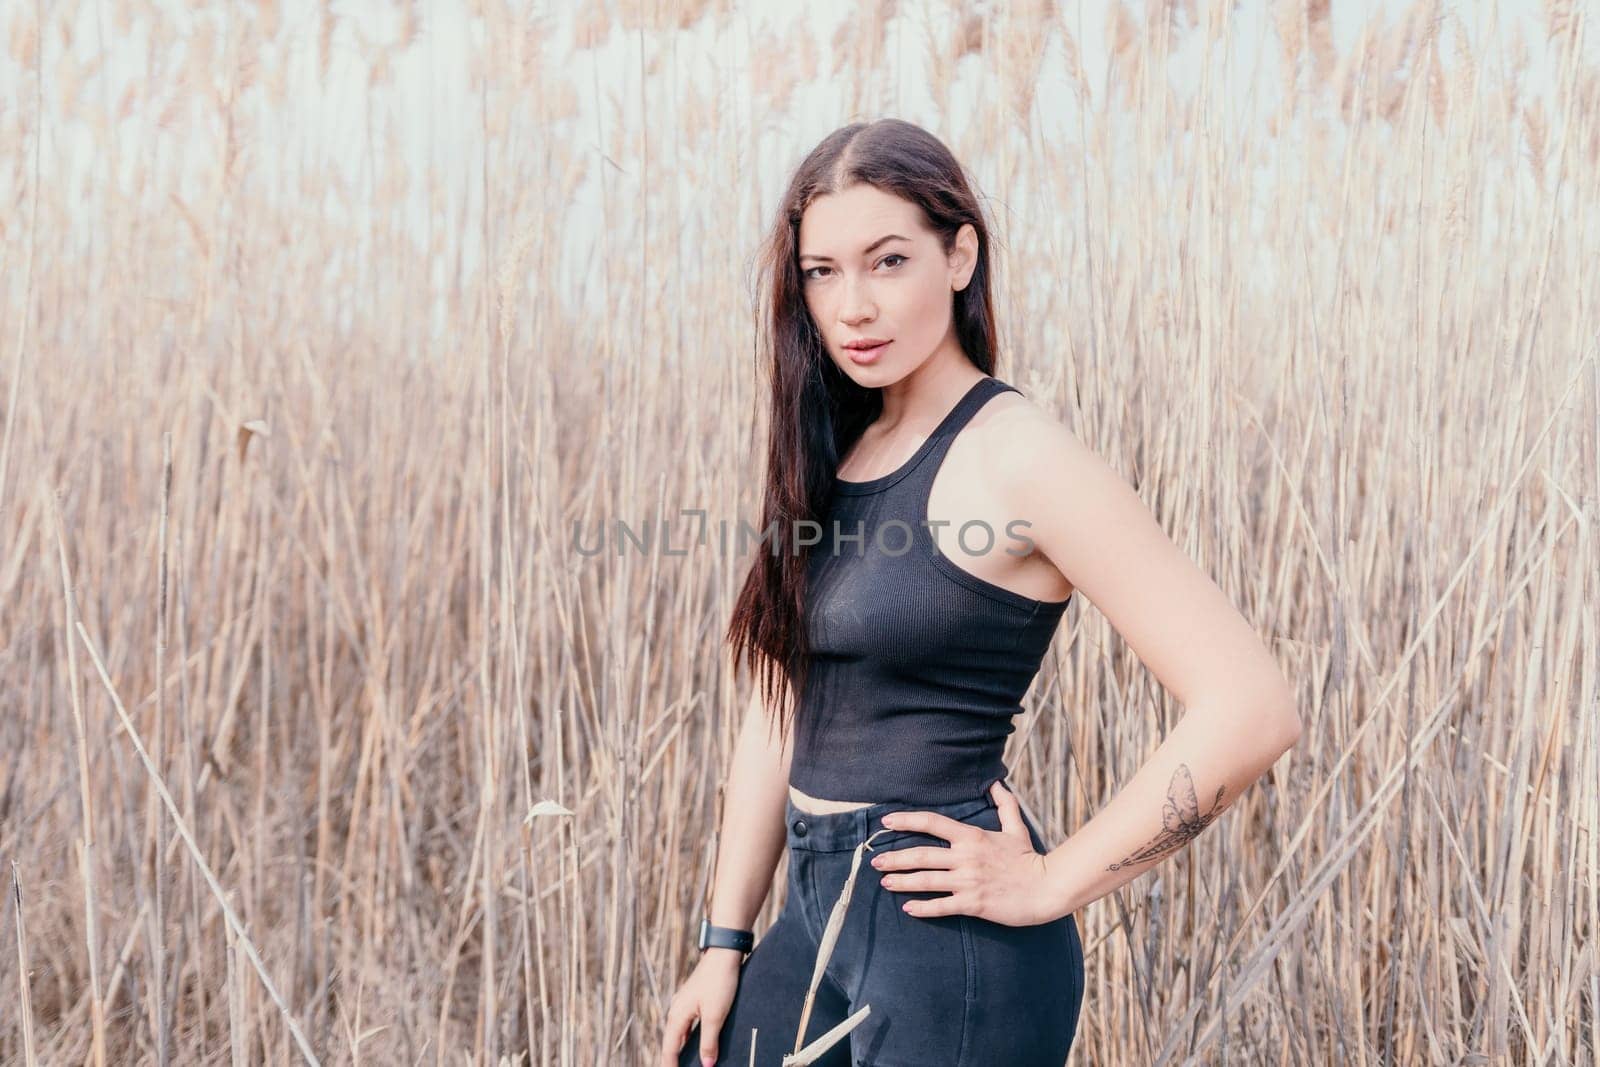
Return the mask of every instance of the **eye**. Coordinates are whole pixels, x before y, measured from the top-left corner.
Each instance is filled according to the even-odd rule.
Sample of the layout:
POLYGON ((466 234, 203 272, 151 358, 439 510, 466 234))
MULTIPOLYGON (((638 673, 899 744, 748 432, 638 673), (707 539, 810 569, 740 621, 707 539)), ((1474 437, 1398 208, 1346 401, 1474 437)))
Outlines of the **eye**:
MULTIPOLYGON (((906 256, 891 252, 879 261, 879 265, 888 265, 890 269, 895 269, 902 263, 908 260, 906 256), (889 264, 889 260, 895 260, 900 262, 889 264)), ((820 276, 812 273, 818 271, 826 271, 830 269, 822 265, 802 270, 802 281, 820 280, 820 276)))

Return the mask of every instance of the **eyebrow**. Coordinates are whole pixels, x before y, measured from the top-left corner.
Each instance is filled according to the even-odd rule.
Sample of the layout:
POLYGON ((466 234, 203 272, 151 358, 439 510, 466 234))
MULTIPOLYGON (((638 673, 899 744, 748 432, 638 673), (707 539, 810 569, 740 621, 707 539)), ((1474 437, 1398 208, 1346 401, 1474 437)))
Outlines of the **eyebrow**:
MULTIPOLYGON (((862 255, 869 255, 880 246, 892 240, 908 240, 910 239, 896 234, 890 234, 879 238, 867 246, 862 251, 862 255)), ((834 262, 830 257, 807 253, 803 253, 798 258, 803 261, 809 259, 827 262, 834 262)))

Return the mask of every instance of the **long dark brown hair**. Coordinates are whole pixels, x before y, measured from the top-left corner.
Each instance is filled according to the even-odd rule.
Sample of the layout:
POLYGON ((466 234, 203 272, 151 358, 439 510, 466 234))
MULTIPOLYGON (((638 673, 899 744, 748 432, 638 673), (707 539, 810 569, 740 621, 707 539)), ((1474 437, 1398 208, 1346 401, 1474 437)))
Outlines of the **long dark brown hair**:
POLYGON ((803 213, 814 199, 864 183, 917 205, 948 255, 962 224, 973 225, 978 241, 977 265, 966 288, 952 294, 954 328, 958 342, 972 363, 986 374, 994 374, 995 332, 990 280, 990 236, 979 203, 959 162, 939 139, 914 124, 892 118, 843 126, 823 139, 798 166, 788 186, 758 260, 761 308, 756 353, 771 382, 767 471, 758 533, 772 536, 758 542, 750 570, 737 597, 726 636, 737 665, 754 661, 762 697, 786 734, 798 711, 809 655, 806 626, 805 583, 809 546, 799 537, 805 520, 822 524, 839 460, 882 411, 880 390, 857 386, 834 364, 805 304, 798 258, 798 234, 803 213))

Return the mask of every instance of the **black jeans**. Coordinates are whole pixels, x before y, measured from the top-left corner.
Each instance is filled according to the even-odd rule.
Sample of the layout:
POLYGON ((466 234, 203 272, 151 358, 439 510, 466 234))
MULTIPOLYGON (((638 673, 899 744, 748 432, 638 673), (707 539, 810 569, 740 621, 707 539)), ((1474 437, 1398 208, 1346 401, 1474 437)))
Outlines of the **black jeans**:
MULTIPOLYGON (((921 832, 883 830, 880 817, 893 810, 931 811, 993 832, 1001 829, 995 801, 987 795, 945 805, 879 804, 847 812, 810 814, 787 804, 788 892, 783 909, 742 964, 738 990, 718 1040, 718 1065, 774 1067, 793 1050, 822 935, 848 876, 857 846, 876 834, 862 855, 838 939, 818 984, 802 1045, 810 1043, 866 1005, 871 1011, 816 1063, 825 1067, 1062 1067, 1074 1037, 1084 992, 1084 962, 1079 932, 1071 914, 1040 925, 1015 927, 968 915, 916 917, 901 910, 905 900, 947 897, 943 891, 906 892, 883 889, 869 860, 878 852, 922 846, 949 847, 948 840, 921 832), (753 1036, 757 1058, 749 1058, 753 1036)), ((699 1023, 689 1031, 679 1062, 682 1067, 699 1067, 699 1023)), ((1048 851, 1033 820, 1023 817, 1036 850, 1048 851)))

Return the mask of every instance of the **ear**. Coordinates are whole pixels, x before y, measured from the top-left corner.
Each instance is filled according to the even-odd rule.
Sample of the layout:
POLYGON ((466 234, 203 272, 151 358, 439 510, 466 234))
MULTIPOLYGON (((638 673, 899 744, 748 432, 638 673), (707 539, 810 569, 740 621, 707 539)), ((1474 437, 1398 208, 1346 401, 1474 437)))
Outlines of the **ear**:
POLYGON ((954 245, 948 260, 951 272, 950 281, 953 292, 963 291, 969 283, 976 269, 978 258, 978 242, 975 228, 969 223, 963 223, 956 235, 954 245))

